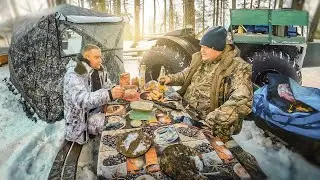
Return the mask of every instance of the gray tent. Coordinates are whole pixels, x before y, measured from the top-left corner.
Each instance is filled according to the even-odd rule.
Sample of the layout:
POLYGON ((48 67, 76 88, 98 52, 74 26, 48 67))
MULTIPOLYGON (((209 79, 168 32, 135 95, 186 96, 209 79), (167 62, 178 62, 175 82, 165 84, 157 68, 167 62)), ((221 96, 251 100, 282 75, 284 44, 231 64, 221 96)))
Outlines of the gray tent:
POLYGON ((42 13, 19 20, 14 28, 9 54, 10 79, 15 87, 17 88, 24 98, 31 106, 40 118, 48 122, 54 122, 63 119, 63 100, 62 96, 63 88, 63 77, 65 73, 65 66, 71 59, 76 57, 83 45, 89 43, 98 45, 102 49, 103 57, 103 63, 109 73, 109 77, 114 83, 118 83, 118 74, 124 71, 122 60, 122 49, 123 45, 122 38, 122 34, 124 25, 122 17, 116 17, 82 8, 69 5, 63 5, 53 9, 49 9, 42 13))

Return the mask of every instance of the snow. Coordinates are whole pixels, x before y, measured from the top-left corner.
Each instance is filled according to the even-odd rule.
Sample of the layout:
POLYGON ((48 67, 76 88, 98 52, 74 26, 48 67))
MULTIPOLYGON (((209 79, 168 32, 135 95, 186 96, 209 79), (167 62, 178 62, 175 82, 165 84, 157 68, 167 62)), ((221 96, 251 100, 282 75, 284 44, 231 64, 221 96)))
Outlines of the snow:
POLYGON ((48 124, 45 122, 40 120, 36 123, 27 117, 24 112, 21 105, 18 100, 21 98, 21 94, 14 95, 8 88, 3 80, 5 77, 9 78, 9 69, 7 65, 0 68, 0 110, 1 108, 0 117, 0 138, 2 141, 0 148, 0 176, 2 180, 10 179, 11 180, 19 180, 23 179, 28 180, 47 179, 56 155, 57 154, 64 139, 64 122, 60 121, 53 124, 48 124))
POLYGON ((270 138, 264 136, 264 132, 256 126, 253 121, 244 121, 242 129, 240 134, 233 136, 234 140, 247 152, 253 155, 257 160, 260 167, 268 177, 268 179, 275 180, 298 180, 302 179, 307 180, 319 179, 320 175, 320 168, 313 165, 307 162, 302 156, 287 149, 286 147, 279 143, 273 144, 270 138))

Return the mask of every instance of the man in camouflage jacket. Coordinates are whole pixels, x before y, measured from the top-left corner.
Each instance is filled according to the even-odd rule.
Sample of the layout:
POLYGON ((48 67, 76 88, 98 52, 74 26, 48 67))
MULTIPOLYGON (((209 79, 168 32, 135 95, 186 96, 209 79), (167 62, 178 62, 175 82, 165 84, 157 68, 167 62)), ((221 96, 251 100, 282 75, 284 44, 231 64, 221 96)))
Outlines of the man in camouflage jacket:
POLYGON ((124 95, 123 89, 118 86, 113 88, 111 83, 107 76, 107 74, 101 64, 101 52, 100 48, 94 45, 88 44, 83 48, 82 53, 75 61, 71 59, 66 68, 67 71, 64 77, 64 88, 63 92, 64 106, 64 115, 66 123, 66 131, 65 136, 66 140, 76 142, 79 144, 83 144, 87 142, 89 138, 89 134, 96 135, 102 132, 105 119, 105 115, 103 112, 102 106, 104 105, 113 98, 118 98, 124 95))
POLYGON ((222 27, 218 27, 213 29, 209 29, 200 41, 201 51, 193 54, 192 58, 191 65, 183 71, 176 74, 172 74, 160 79, 166 84, 183 87, 178 91, 191 106, 200 112, 205 126, 210 128, 213 135, 219 137, 224 141, 228 141, 233 134, 238 134, 242 127, 242 122, 245 116, 251 112, 253 93, 251 78, 251 65, 247 63, 239 57, 236 56, 239 54, 238 49, 231 45, 226 45, 226 41, 227 31, 222 27))

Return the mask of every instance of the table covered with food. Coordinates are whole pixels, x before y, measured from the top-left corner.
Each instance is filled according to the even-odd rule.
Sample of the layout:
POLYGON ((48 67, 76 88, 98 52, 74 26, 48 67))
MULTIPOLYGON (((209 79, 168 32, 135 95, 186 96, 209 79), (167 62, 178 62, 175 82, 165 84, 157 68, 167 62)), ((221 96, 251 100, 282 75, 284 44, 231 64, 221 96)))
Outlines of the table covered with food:
POLYGON ((233 155, 227 147, 235 147, 232 142, 225 144, 217 137, 213 137, 209 138, 203 134, 201 129, 196 126, 197 122, 198 112, 190 107, 171 87, 167 87, 160 84, 156 81, 149 81, 144 87, 139 90, 138 86, 132 85, 123 85, 125 89, 125 94, 123 99, 118 99, 109 103, 105 108, 106 119, 103 131, 101 135, 101 140, 99 149, 97 173, 100 179, 202 179, 250 179, 250 176, 233 155))

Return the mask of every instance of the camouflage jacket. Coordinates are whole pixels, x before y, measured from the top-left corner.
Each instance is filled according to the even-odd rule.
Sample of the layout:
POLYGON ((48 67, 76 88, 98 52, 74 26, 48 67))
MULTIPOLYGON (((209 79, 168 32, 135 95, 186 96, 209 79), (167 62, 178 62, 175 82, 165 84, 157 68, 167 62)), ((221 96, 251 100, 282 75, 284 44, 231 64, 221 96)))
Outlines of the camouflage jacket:
POLYGON ((172 82, 170 85, 182 86, 182 88, 178 91, 190 105, 202 113, 202 118, 205 124, 213 130, 213 134, 220 137, 224 140, 228 140, 231 135, 239 133, 241 129, 243 118, 251 112, 253 93, 251 78, 252 69, 250 64, 247 63, 237 56, 238 52, 235 48, 228 44, 223 53, 216 60, 208 62, 203 62, 201 56, 200 52, 193 54, 190 67, 179 73, 170 75, 172 82))
POLYGON ((88 139, 88 124, 87 120, 91 114, 89 114, 89 110, 97 108, 105 104, 110 100, 108 91, 112 86, 110 81, 107 77, 106 71, 99 71, 99 75, 102 87, 101 89, 93 92, 91 92, 91 75, 93 70, 87 63, 80 61, 75 61, 71 60, 66 67, 67 71, 64 77, 64 88, 63 92, 64 108, 64 115, 66 123, 66 134, 65 136, 66 140, 76 142, 80 144, 86 143, 88 139))

